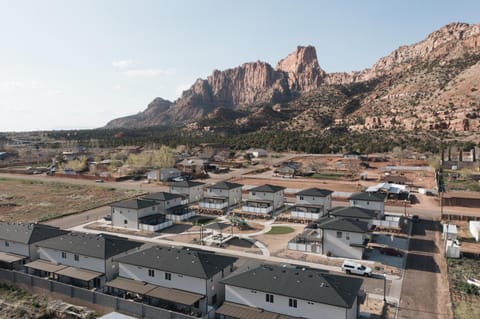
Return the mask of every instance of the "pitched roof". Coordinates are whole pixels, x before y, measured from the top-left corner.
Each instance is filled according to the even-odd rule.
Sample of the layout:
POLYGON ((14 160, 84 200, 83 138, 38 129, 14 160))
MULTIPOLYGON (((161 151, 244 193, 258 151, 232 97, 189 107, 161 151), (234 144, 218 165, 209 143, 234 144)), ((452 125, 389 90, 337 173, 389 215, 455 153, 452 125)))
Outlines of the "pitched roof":
POLYGON ((128 238, 105 234, 91 234, 75 232, 72 232, 58 237, 45 240, 37 243, 37 246, 42 247, 59 250, 76 254, 103 259, 107 259, 118 254, 137 248, 143 245, 143 243, 127 239, 128 238))
POLYGON ((25 244, 30 244, 49 238, 61 235, 69 232, 60 228, 42 224, 26 223, 10 223, 2 222, 0 225, 0 238, 4 240, 17 242, 25 244))
POLYGON ((359 207, 351 206, 349 207, 336 207, 330 210, 329 214, 334 216, 341 217, 361 218, 362 219, 372 219, 376 217, 376 214, 374 210, 367 209, 359 207))
POLYGON ((143 196, 142 199, 146 200, 161 201, 166 201, 174 199, 183 197, 183 196, 179 194, 175 194, 167 192, 157 192, 155 193, 151 193, 143 196))
POLYGON ((156 205, 155 201, 150 200, 138 199, 132 199, 128 200, 125 200, 113 203, 109 206, 116 207, 134 209, 141 209, 151 207, 156 205))
POLYGON ((369 228, 368 222, 361 221, 349 218, 337 217, 324 217, 317 222, 318 228, 335 230, 352 232, 363 233, 368 232, 369 228))
POLYGON ((208 188, 217 189, 224 189, 229 190, 241 187, 243 186, 242 184, 234 183, 223 181, 210 186, 208 186, 208 188))
POLYGON ((333 193, 333 191, 325 189, 313 188, 309 188, 296 193, 296 195, 313 196, 325 197, 333 193))
POLYGON ((210 278, 217 273, 221 271, 226 267, 234 263, 238 259, 234 257, 224 256, 213 253, 189 249, 156 246, 121 257, 114 259, 117 261, 123 263, 139 266, 147 267, 164 271, 181 274, 204 279, 210 278))
POLYGON ((193 187, 203 185, 205 185, 205 183, 195 181, 187 180, 189 181, 184 181, 174 182, 170 184, 171 186, 178 187, 193 187))
POLYGON ((371 201, 375 201, 384 202, 385 200, 385 194, 381 193, 365 192, 356 192, 358 193, 354 193, 347 199, 352 200, 356 200, 371 201))
POLYGON ((285 187, 274 185, 269 184, 265 184, 254 188, 249 189, 249 192, 253 191, 260 192, 264 192, 275 193, 279 191, 281 191, 285 189, 285 187))
POLYGON ((310 301, 346 308, 351 308, 357 296, 363 281, 362 279, 325 273, 318 270, 304 268, 300 269, 269 265, 255 268, 242 273, 233 275, 221 281, 225 284, 244 288, 257 290, 300 299, 310 301))

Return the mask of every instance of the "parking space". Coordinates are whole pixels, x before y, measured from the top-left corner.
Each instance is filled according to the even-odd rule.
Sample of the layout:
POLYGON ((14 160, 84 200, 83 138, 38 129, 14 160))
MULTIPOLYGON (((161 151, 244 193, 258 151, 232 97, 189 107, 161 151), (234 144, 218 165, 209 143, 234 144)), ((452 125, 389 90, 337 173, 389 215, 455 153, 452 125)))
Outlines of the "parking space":
POLYGON ((403 252, 403 256, 394 256, 387 254, 382 254, 378 248, 370 248, 365 251, 365 258, 369 260, 385 264, 394 267, 399 268, 403 268, 404 260, 406 257, 408 249, 408 238, 402 237, 393 236, 389 235, 375 234, 372 238, 372 242, 379 246, 385 246, 396 249, 403 252))

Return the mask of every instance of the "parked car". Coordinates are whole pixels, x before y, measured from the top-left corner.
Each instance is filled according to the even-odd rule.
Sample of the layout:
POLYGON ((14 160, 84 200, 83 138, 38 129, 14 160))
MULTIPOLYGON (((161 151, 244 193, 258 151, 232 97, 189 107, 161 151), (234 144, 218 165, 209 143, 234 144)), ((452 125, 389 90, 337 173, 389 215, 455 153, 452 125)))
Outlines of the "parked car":
POLYGON ((342 265, 342 270, 348 274, 355 274, 365 276, 371 276, 372 274, 372 270, 371 268, 349 260, 345 260, 342 265))
POLYGON ((110 215, 106 215, 105 217, 104 215, 104 220, 107 221, 111 221, 112 220, 112 216, 110 215))
POLYGON ((402 257, 405 254, 400 250, 395 248, 389 247, 381 247, 380 249, 380 253, 382 254, 386 254, 386 255, 402 257))
POLYGON ((98 183, 102 183, 105 182, 101 179, 98 179, 94 182, 98 183))

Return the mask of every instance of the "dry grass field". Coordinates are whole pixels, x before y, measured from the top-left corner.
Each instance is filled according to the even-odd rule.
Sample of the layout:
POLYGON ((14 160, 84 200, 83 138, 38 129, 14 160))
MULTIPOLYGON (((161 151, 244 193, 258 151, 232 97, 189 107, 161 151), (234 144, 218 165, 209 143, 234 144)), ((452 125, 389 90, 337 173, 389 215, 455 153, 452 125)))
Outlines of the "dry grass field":
POLYGON ((26 180, 0 178, 0 221, 19 222, 37 222, 44 221, 61 216, 72 214, 105 205, 110 203, 139 195, 141 192, 134 190, 125 190, 96 186, 76 185, 58 182, 49 182, 26 180))

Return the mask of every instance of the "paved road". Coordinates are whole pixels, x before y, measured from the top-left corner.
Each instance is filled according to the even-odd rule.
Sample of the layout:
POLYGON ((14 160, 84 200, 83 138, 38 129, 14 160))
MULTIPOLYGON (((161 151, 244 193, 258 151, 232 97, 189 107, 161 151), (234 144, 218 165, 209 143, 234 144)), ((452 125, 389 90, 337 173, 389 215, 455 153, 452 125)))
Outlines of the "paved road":
POLYGON ((450 301, 448 287, 446 280, 446 264, 445 259, 442 254, 442 246, 440 236, 440 225, 438 221, 422 220, 418 223, 414 224, 405 270, 398 318, 403 319, 418 319, 416 318, 426 319, 451 318, 451 311, 448 305, 450 301))

